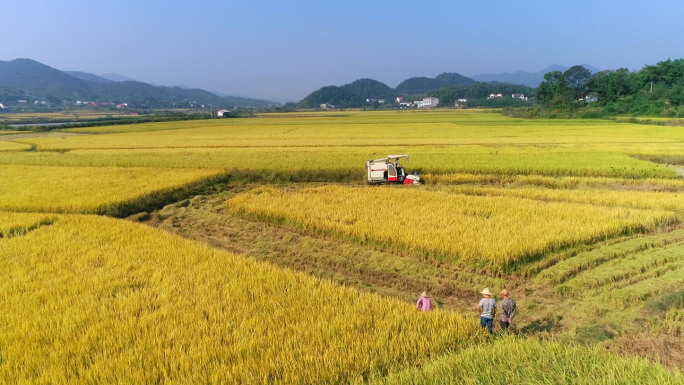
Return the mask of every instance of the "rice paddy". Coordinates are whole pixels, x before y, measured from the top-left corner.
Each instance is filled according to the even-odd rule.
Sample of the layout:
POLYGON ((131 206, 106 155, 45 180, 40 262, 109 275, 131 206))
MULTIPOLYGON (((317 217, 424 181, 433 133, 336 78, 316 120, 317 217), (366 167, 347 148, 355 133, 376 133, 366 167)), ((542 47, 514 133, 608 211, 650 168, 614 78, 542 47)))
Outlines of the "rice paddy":
POLYGON ((74 213, 94 213, 105 212, 112 207, 152 194, 182 186, 215 176, 220 173, 214 170, 180 169, 166 169, 103 167, 95 168, 87 167, 37 166, 4 165, 0 169, 0 178, 3 182, 0 186, 0 210, 13 211, 20 211, 74 213))
POLYGON ((296 273, 253 262, 149 227, 109 218, 72 215, 60 217, 55 224, 16 238, 0 239, 0 289, 3 293, 0 316, 4 331, 0 336, 0 379, 34 383, 151 382, 283 382, 292 383, 347 382, 371 372, 424 362, 429 355, 472 343, 482 338, 478 325, 452 312, 436 311, 428 317, 415 312, 409 304, 364 294, 296 273))
POLYGON ((684 132, 675 127, 596 120, 521 120, 483 111, 370 111, 267 113, 252 119, 218 119, 70 129, 71 134, 3 135, 0 146, 0 382, 53 383, 395 383, 460 382, 474 372, 473 383, 499 383, 503 377, 540 383, 591 382, 600 374, 608 383, 681 383, 684 321, 680 287, 684 279, 682 222, 684 183, 681 178, 684 132), (490 340, 483 334, 473 307, 483 286, 512 289, 520 308, 516 330, 522 336, 490 340), (365 186, 365 160, 410 153, 409 169, 422 171, 426 186, 365 186), (437 310, 423 315, 414 310, 415 295, 424 289, 432 292, 437 310), (558 342, 535 338, 551 334, 558 342), (128 220, 105 217, 135 215, 128 220))
POLYGON ((650 211, 556 202, 544 202, 514 197, 488 197, 409 190, 399 188, 387 189, 380 194, 375 188, 355 188, 331 186, 297 191, 284 191, 271 188, 256 189, 249 193, 236 196, 228 201, 228 208, 262 219, 268 219, 295 225, 307 230, 347 236, 358 240, 403 249, 412 249, 419 255, 426 254, 448 259, 454 259, 475 267, 499 270, 517 262, 531 259, 566 246, 636 231, 650 230, 662 226, 676 223, 676 214, 664 211, 650 211))
POLYGON ((6 212, 0 211, 0 238, 5 238, 25 233, 43 225, 50 224, 55 221, 56 216, 51 214, 29 213, 24 213, 6 212))

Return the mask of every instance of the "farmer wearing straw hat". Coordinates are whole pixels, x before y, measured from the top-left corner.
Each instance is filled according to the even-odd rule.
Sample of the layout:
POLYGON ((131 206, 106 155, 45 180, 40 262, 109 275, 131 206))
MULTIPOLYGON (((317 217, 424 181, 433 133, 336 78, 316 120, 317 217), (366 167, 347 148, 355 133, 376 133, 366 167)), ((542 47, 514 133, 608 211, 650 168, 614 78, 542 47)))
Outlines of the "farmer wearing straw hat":
POLYGON ((490 334, 492 334, 493 322, 494 317, 496 310, 496 301, 492 298, 492 294, 488 288, 484 288, 482 292, 483 296, 478 305, 478 312, 480 312, 481 327, 487 327, 490 334))
POLYGON ((421 311, 423 312, 427 312, 431 311, 432 304, 431 300, 428 295, 427 292, 423 291, 421 295, 416 304, 416 309, 421 311))
POLYGON ((500 324, 502 331, 506 331, 512 322, 513 317, 515 316, 516 310, 516 301, 509 297, 509 292, 504 288, 501 292, 501 296, 504 298, 500 302, 501 313, 500 314, 500 324))

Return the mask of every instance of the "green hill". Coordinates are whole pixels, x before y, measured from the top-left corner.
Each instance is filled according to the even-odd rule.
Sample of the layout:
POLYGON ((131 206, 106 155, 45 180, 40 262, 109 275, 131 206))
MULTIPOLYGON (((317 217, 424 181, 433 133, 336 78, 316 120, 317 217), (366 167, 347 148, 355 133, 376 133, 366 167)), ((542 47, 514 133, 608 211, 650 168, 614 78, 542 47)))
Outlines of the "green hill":
POLYGON ((164 108, 187 107, 191 105, 211 105, 217 108, 256 107, 267 107, 274 104, 270 101, 231 96, 221 96, 199 89, 189 89, 174 87, 153 86, 145 83, 134 81, 115 82, 83 72, 64 72, 30 59, 17 59, 10 61, 0 61, 0 101, 9 106, 21 99, 46 101, 54 105, 73 104, 76 100, 103 103, 127 103, 129 107, 146 108, 164 108))
POLYGON ((420 95, 446 87, 462 86, 476 83, 471 79, 456 73, 443 73, 434 78, 420 77, 413 77, 402 82, 394 89, 376 80, 364 78, 342 86, 327 86, 315 91, 302 100, 298 105, 303 108, 315 108, 323 104, 331 104, 337 107, 358 107, 370 104, 378 100, 386 99, 393 99, 398 96, 406 97, 414 95, 420 95))
POLYGON ((95 83, 110 83, 114 81, 100 76, 89 73, 80 71, 62 71, 69 75, 78 79, 89 81, 95 83))
POLYGON ((363 105, 367 103, 367 99, 372 99, 376 100, 383 99, 392 98, 396 92, 393 89, 385 84, 372 79, 363 78, 342 86, 327 86, 313 92, 300 102, 300 106, 304 108, 316 108, 321 104, 326 103, 341 107, 355 107, 363 105))
POLYGON ((455 87, 474 83, 474 80, 456 73, 443 73, 434 78, 420 77, 410 78, 400 83, 396 88, 397 93, 401 95, 409 95, 420 94, 446 87, 455 87))

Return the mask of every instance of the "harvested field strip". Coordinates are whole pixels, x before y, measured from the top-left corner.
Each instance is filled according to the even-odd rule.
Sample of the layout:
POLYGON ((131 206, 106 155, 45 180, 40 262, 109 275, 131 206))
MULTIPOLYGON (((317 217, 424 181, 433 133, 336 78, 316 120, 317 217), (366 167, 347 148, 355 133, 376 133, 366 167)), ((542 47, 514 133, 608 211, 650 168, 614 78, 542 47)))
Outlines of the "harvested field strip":
POLYGON ((589 251, 583 252, 559 262, 552 266, 547 268, 537 275, 537 279, 555 284, 560 284, 586 271, 590 271, 599 266, 615 259, 633 259, 645 252, 658 251, 666 248, 670 245, 681 245, 684 241, 684 229, 669 232, 646 236, 642 236, 632 239, 625 240, 616 244, 597 248, 589 251))
POLYGON ((684 251, 684 240, 678 243, 669 245, 662 248, 645 250, 638 253, 613 259, 595 267, 590 270, 586 270, 567 281, 567 285, 585 289, 597 289, 604 286, 615 287, 619 287, 622 282, 628 285, 650 276, 654 271, 659 271, 661 267, 669 266, 669 269, 682 265, 684 260, 681 253, 684 251))
MULTIPOLYGON (((565 304, 564 322, 574 326, 577 338, 589 341, 611 339, 626 333, 645 332, 645 319, 655 332, 667 330, 674 331, 673 336, 681 341, 681 332, 684 328, 681 306, 672 308, 667 312, 649 310, 648 303, 680 289, 684 275, 684 230, 680 229, 666 233, 644 236, 598 247, 563 260, 540 273, 536 279, 552 283, 565 304)), ((673 358, 665 354, 667 359, 673 358)))
POLYGON ((384 188, 327 186, 318 188, 290 189, 260 188, 237 196, 228 200, 228 207, 236 212, 262 219, 275 221, 299 227, 307 231, 333 234, 385 248, 410 249, 416 254, 461 263, 474 268, 483 268, 501 271, 521 263, 540 258, 543 254, 578 243, 591 242, 625 233, 656 228, 676 221, 675 214, 669 212, 600 207, 569 203, 542 202, 514 197, 481 197, 388 186, 384 188))
POLYGON ((62 381, 73 383, 149 383, 154 381, 192 383, 207 381, 217 383, 348 383, 378 371, 382 372, 425 363, 428 357, 467 346, 483 337, 479 325, 451 312, 418 313, 410 305, 341 287, 304 275, 247 260, 152 228, 109 218, 66 214, 54 224, 23 236, 0 240, 0 292, 1 355, 0 380, 35 383, 62 381))
MULTIPOLYGON (((658 297, 660 295, 668 293, 681 287, 682 278, 684 275, 684 265, 681 263, 675 263, 670 267, 659 273, 653 272, 653 274, 645 273, 632 281, 620 282, 613 285, 607 285, 599 289, 594 289, 586 294, 585 298, 591 298, 601 304, 601 309, 609 309, 616 306, 622 309, 629 307, 643 308, 645 301, 658 297)), ((680 318, 680 326, 682 321, 680 318)))

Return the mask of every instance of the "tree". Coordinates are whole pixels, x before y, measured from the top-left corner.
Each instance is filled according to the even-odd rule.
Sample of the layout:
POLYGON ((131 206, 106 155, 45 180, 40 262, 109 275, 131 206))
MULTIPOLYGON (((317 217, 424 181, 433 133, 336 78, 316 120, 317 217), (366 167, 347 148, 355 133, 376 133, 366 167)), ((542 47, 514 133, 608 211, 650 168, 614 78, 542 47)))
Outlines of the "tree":
POLYGON ((581 99, 590 91, 597 95, 599 105, 603 107, 601 114, 606 115, 614 115, 619 114, 676 116, 682 114, 684 103, 684 59, 669 59, 645 67, 638 71, 632 72, 625 68, 620 68, 616 70, 598 72, 592 76, 589 70, 581 66, 573 66, 562 74, 556 71, 545 74, 544 79, 537 89, 537 98, 549 108, 580 107, 584 103, 566 103, 575 100, 581 99))
POLYGON ((604 104, 616 101, 622 97, 630 93, 629 84, 629 80, 630 72, 625 68, 621 68, 614 71, 602 71, 595 74, 589 81, 589 90, 596 93, 600 103, 604 104))
POLYGON ((564 100, 565 82, 563 75, 560 71, 552 71, 544 74, 544 81, 541 82, 536 92, 537 97, 541 102, 549 104, 551 106, 555 105, 559 103, 562 105, 564 100))
POLYGON ((569 96, 573 100, 578 100, 584 97, 589 88, 589 82, 592 77, 591 71, 580 65, 575 65, 564 72, 562 76, 569 96))

